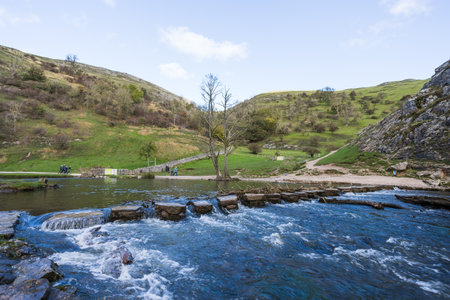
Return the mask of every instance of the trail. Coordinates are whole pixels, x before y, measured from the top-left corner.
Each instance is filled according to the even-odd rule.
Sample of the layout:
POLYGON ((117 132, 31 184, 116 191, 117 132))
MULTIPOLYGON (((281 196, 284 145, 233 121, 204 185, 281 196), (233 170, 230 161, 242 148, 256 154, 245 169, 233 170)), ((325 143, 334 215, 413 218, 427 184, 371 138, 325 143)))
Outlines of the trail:
POLYGON ((307 169, 312 170, 324 171, 334 169, 332 170, 337 170, 345 174, 349 174, 348 170, 342 167, 336 166, 333 164, 324 165, 318 166, 315 165, 318 161, 333 154, 337 151, 340 149, 338 149, 333 151, 332 151, 328 154, 322 157, 315 159, 316 160, 307 161, 305 165, 307 169))

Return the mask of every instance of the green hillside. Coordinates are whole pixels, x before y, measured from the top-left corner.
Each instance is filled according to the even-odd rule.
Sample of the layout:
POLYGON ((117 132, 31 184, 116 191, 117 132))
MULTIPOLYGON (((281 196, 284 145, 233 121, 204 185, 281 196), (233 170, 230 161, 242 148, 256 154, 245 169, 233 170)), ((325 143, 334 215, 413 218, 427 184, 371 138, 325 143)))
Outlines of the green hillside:
POLYGON ((130 169, 145 166, 147 162, 138 155, 142 143, 149 139, 155 142, 158 149, 156 157, 157 163, 205 152, 206 148, 202 137, 198 135, 198 108, 188 101, 153 84, 127 74, 87 65, 75 61, 51 59, 24 53, 14 49, 0 46, 0 171, 57 171, 61 164, 71 165, 75 172, 84 168, 98 166, 130 169))
POLYGON ((234 108, 242 112, 248 112, 251 116, 255 112, 262 111, 277 121, 277 129, 274 135, 263 141, 258 142, 270 149, 301 149, 323 154, 344 145, 357 136, 362 129, 381 120, 403 104, 406 96, 416 94, 428 80, 408 80, 389 82, 372 87, 350 89, 339 91, 326 90, 316 91, 285 91, 260 94, 247 101, 241 103, 234 108))

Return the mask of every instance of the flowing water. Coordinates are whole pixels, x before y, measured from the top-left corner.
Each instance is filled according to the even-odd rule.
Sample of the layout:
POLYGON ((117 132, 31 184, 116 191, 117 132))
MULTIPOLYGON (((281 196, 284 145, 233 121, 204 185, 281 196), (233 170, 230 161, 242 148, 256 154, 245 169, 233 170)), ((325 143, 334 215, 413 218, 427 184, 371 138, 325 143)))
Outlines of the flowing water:
POLYGON ((73 284, 85 298, 152 299, 256 299, 343 298, 433 299, 450 297, 450 213, 445 210, 434 210, 399 202, 393 194, 424 194, 424 192, 396 190, 357 194, 348 193, 340 197, 346 198, 396 203, 409 209, 397 210, 388 208, 380 211, 366 206, 321 204, 314 201, 289 204, 272 204, 262 208, 247 208, 241 205, 238 211, 227 214, 219 210, 214 197, 219 186, 214 182, 154 180, 121 180, 107 181, 87 179, 58 180, 63 185, 62 189, 30 193, 0 194, 0 210, 25 209, 29 212, 22 219, 16 235, 25 238, 42 248, 44 253, 60 265, 66 277, 57 284, 73 284), (207 199, 214 204, 214 213, 200 217, 189 211, 186 219, 178 222, 162 221, 152 217, 132 222, 103 224, 100 230, 104 235, 93 237, 88 229, 49 231, 41 230, 40 225, 57 211, 79 210, 96 208, 108 213, 108 208, 126 201, 135 202, 146 199, 184 203, 189 199, 207 199), (121 245, 126 245, 135 258, 134 264, 118 266, 118 279, 104 271, 115 249, 121 245))

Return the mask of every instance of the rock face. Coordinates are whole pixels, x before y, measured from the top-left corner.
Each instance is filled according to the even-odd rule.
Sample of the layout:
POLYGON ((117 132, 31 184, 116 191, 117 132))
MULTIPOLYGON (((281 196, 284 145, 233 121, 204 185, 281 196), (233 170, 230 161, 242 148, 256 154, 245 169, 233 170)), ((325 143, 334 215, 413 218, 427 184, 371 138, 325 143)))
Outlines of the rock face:
POLYGON ((361 131, 356 142, 360 150, 365 151, 377 152, 385 154, 390 158, 401 159, 414 159, 448 163, 450 160, 449 152, 450 144, 450 136, 448 130, 450 123, 450 60, 436 69, 436 73, 417 95, 411 97, 407 100, 402 109, 396 111, 378 123, 368 127, 361 131))
POLYGON ((238 209, 238 197, 235 195, 227 195, 229 196, 225 196, 217 197, 219 207, 224 208, 228 210, 234 210, 238 209))
POLYGON ((252 207, 264 207, 265 205, 265 195, 263 194, 244 194, 244 195, 241 201, 245 206, 252 207))
POLYGON ((117 206, 112 208, 111 211, 110 218, 109 216, 110 221, 121 220, 125 221, 130 220, 137 220, 142 218, 144 214, 143 208, 140 206, 128 205, 126 206, 117 206))
POLYGON ((176 221, 181 220, 181 219, 186 217, 186 206, 181 204, 175 203, 156 203, 155 206, 155 211, 158 217, 164 220, 169 220, 176 221))
POLYGON ((41 229, 50 230, 55 230, 78 229, 85 228, 104 223, 105 219, 103 213, 100 211, 89 211, 91 212, 65 213, 57 214, 53 216, 47 220, 41 225, 41 229))
POLYGON ((206 201, 194 201, 196 202, 192 202, 193 208, 194 206, 194 211, 199 214, 207 214, 213 211, 213 205, 210 203, 206 201))
POLYGON ((8 239, 13 237, 14 233, 15 226, 19 223, 20 216, 22 212, 14 211, 3 211, 1 212, 0 213, 0 239, 8 239))

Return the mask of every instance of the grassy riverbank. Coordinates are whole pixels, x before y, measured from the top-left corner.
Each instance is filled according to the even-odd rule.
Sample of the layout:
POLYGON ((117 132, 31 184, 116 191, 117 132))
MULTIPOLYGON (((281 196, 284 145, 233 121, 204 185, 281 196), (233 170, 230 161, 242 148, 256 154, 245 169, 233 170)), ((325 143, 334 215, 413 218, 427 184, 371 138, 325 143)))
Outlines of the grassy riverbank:
POLYGON ((25 191, 32 191, 46 188, 47 184, 44 183, 39 181, 32 181, 12 180, 8 180, 6 181, 0 182, 0 191, 14 192, 25 191))

